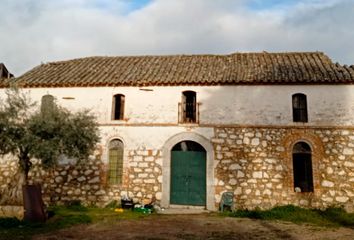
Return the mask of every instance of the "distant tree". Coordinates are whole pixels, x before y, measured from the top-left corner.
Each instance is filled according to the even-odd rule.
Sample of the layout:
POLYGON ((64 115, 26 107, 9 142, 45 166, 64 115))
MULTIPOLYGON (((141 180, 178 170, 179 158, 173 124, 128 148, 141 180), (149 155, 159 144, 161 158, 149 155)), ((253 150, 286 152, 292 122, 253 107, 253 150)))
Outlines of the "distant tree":
POLYGON ((38 159, 44 168, 50 168, 55 166, 61 156, 65 156, 79 160, 87 159, 90 154, 94 150, 99 138, 98 126, 94 116, 87 111, 73 113, 57 105, 52 101, 43 102, 41 108, 37 107, 26 94, 15 88, 6 90, 6 97, 0 105, 0 154, 11 154, 17 157, 20 168, 24 175, 25 185, 28 185, 28 175, 33 163, 33 159, 38 159))

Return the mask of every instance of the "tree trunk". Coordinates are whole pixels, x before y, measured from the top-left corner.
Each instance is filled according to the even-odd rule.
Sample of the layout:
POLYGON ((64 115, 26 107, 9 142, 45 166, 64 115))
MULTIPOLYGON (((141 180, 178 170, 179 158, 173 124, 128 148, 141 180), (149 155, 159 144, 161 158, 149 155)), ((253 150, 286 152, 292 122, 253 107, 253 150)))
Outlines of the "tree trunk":
POLYGON ((31 185, 27 184, 22 187, 23 192, 24 214, 24 220, 32 222, 45 222, 46 218, 46 213, 45 215, 43 200, 42 201, 41 187, 39 184, 35 185, 31 185))
POLYGON ((41 188, 40 184, 32 185, 28 184, 28 175, 30 170, 32 166, 32 163, 28 154, 28 151, 20 151, 19 158, 20 165, 24 174, 25 178, 25 182, 22 188, 23 195, 24 215, 24 220, 32 222, 45 222, 46 216, 44 209, 44 204, 42 199, 41 188))

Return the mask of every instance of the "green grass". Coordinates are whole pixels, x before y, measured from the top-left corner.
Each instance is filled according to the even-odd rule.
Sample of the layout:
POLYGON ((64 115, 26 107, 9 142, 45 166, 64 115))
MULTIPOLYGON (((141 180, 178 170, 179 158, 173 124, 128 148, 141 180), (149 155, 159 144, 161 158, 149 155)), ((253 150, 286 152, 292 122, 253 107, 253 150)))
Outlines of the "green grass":
POLYGON ((81 224, 113 224, 121 220, 133 219, 138 219, 148 216, 145 214, 127 210, 122 213, 118 213, 114 211, 114 208, 102 208, 90 207, 88 208, 78 204, 79 205, 59 206, 50 207, 48 210, 53 213, 53 216, 44 223, 31 223, 16 219, 17 218, 0 218, 0 239, 31 239, 32 236, 36 234, 46 233, 81 224))
POLYGON ((227 216, 236 217, 256 219, 269 220, 280 220, 292 222, 298 224, 307 223, 321 226, 332 227, 339 227, 341 226, 354 228, 354 213, 347 213, 344 209, 332 207, 325 210, 311 209, 306 209, 290 205, 273 208, 269 210, 262 210, 258 209, 252 210, 238 210, 231 213, 227 213, 227 216))
MULTIPOLYGON (((0 239, 29 239, 36 234, 46 233, 81 224, 92 224, 113 225, 119 221, 124 220, 136 220, 149 216, 143 213, 135 212, 128 210, 121 213, 115 212, 113 207, 109 206, 105 208, 85 207, 79 204, 72 204, 74 205, 52 207, 48 209, 55 214, 44 223, 30 223, 19 220, 15 218, 0 218, 0 239)), ((263 211, 258 209, 254 210, 239 210, 225 215, 235 217, 243 217, 255 219, 272 220, 279 220, 288 221, 299 224, 305 223, 329 227, 337 227, 342 226, 354 228, 354 213, 347 213, 341 208, 329 208, 325 210, 316 210, 304 209, 296 206, 288 205, 289 206, 276 207, 270 210, 263 211)))

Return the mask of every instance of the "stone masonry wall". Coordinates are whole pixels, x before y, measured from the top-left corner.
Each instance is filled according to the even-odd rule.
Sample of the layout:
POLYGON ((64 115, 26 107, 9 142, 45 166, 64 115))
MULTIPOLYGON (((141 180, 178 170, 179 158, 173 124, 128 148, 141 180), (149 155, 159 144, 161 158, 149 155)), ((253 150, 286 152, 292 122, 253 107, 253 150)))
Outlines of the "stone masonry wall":
POLYGON ((157 201, 160 201, 162 196, 162 154, 160 150, 144 149, 137 150, 130 150, 128 159, 129 161, 129 192, 131 192, 131 195, 136 198, 135 200, 147 199, 151 199, 155 197, 157 201))
MULTIPOLYGON (((29 174, 29 184, 37 183, 42 185, 43 199, 46 204, 64 204, 71 201, 79 201, 84 204, 102 206, 114 200, 119 200, 123 196, 127 196, 131 197, 138 202, 155 197, 158 201, 161 200, 162 166, 161 150, 148 150, 143 148, 136 150, 128 150, 127 160, 124 161, 123 178, 122 184, 114 185, 108 185, 107 176, 108 165, 101 162, 101 153, 97 152, 95 157, 90 157, 85 163, 79 164, 70 164, 60 165, 53 169, 44 170, 40 166, 38 160, 33 166, 29 174)), ((17 162, 13 157, 7 156, 1 160, 0 167, 0 205, 22 205, 22 188, 23 180, 18 168, 17 162)))
MULTIPOLYGON (((70 164, 60 165, 53 169, 46 170, 40 167, 39 161, 34 161, 34 164, 29 174, 29 184, 41 184, 44 202, 48 204, 62 204, 69 201, 78 200, 85 204, 100 204, 110 200, 106 197, 115 194, 115 189, 107 187, 105 183, 105 167, 100 158, 100 154, 95 157, 90 157, 85 163, 79 164, 70 164)), ((7 156, 0 164, 0 193, 0 205, 22 205, 22 191, 23 177, 19 170, 17 162, 15 158, 7 156)))
POLYGON ((216 202, 220 202, 221 194, 227 190, 235 193, 236 208, 268 208, 278 205, 293 204, 306 207, 315 207, 319 208, 331 206, 344 206, 348 211, 353 211, 354 201, 354 130, 320 129, 305 129, 269 128, 215 128, 215 136, 212 140, 214 146, 216 166, 215 172, 216 202), (312 146, 312 157, 314 188, 314 193, 295 193, 293 187, 292 146, 299 141, 304 141, 312 146))
MULTIPOLYGON (((228 191, 234 192, 236 208, 268 208, 278 205, 293 204, 306 207, 324 208, 330 206, 343 206, 350 211, 354 211, 354 130, 343 129, 293 128, 246 128, 236 127, 232 128, 214 127, 215 135, 211 140, 213 144, 215 153, 215 198, 217 207, 223 192, 228 191), (295 193, 293 187, 292 146, 299 141, 304 141, 312 147, 312 156, 314 189, 314 193, 295 193)), ((136 201, 141 201, 155 197, 160 202, 162 195, 162 152, 158 149, 125 149, 123 177, 123 183, 118 185, 108 185, 107 180, 107 164, 102 162, 102 151, 98 151, 84 164, 68 164, 59 166, 53 170, 43 170, 36 163, 30 174, 31 183, 42 183, 44 201, 48 204, 61 204, 69 201, 78 200, 85 204, 103 206, 113 200, 118 200, 125 195, 131 197, 136 201)), ((0 205, 22 205, 21 175, 18 170, 17 163, 13 158, 6 156, 0 159, 0 205)))

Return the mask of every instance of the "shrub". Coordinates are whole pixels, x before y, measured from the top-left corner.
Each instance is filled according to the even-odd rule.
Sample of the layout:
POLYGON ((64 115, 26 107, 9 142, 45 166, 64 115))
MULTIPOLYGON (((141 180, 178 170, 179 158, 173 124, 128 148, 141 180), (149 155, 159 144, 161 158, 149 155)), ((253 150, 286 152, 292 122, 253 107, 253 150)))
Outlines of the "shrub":
POLYGON ((12 228, 17 227, 22 224, 22 221, 21 221, 14 217, 6 217, 4 218, 0 218, 0 228, 12 228))

